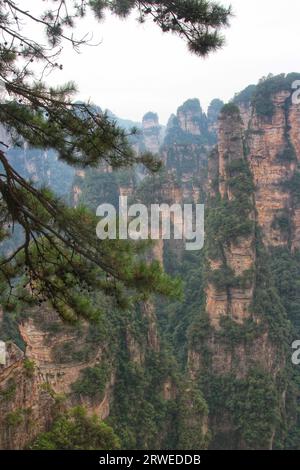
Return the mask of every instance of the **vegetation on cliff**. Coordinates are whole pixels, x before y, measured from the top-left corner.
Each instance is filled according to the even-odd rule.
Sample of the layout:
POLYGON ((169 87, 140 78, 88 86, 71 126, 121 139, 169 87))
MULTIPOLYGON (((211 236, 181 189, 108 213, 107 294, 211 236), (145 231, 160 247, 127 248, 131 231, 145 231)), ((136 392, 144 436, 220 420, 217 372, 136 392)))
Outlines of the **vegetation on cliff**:
POLYGON ((76 407, 60 414, 54 421, 51 427, 51 430, 38 436, 34 443, 29 447, 34 450, 113 450, 120 449, 120 441, 111 428, 104 422, 99 419, 96 415, 88 416, 86 410, 82 407, 76 407))
MULTIPOLYGON (((0 26, 5 38, 1 46, 1 75, 3 86, 9 97, 1 106, 0 119, 14 144, 25 140, 30 147, 55 150, 62 161, 76 167, 86 168, 98 166, 103 161, 115 168, 141 163, 155 169, 157 164, 148 152, 137 156, 128 140, 128 133, 119 127, 104 113, 89 103, 73 102, 76 85, 71 82, 59 87, 49 87, 37 79, 37 72, 32 68, 32 64, 41 65, 42 75, 53 70, 63 70, 63 64, 59 63, 63 46, 68 44, 76 50, 86 43, 86 39, 77 39, 75 33, 76 22, 91 11, 99 21, 107 10, 121 17, 127 17, 132 10, 137 10, 140 22, 150 17, 164 32, 169 31, 185 39, 191 51, 204 56, 223 45, 220 29, 228 25, 231 10, 214 2, 175 1, 171 4, 165 1, 151 2, 122 1, 106 2, 96 0, 78 3, 74 1, 51 2, 48 10, 38 13, 23 9, 12 0, 1 3, 1 17, 0 26), (48 40, 48 46, 39 45, 39 40, 28 35, 29 25, 42 27, 48 40)), ((151 267, 140 267, 133 259, 136 254, 133 248, 102 244, 93 237, 95 221, 83 208, 70 209, 49 190, 36 188, 12 167, 3 149, 0 153, 0 159, 4 174, 1 178, 0 190, 2 199, 1 216, 1 241, 12 235, 11 227, 17 225, 22 228, 23 240, 10 255, 3 258, 0 267, 0 283, 8 287, 1 292, 3 298, 16 298, 25 302, 31 294, 38 302, 49 301, 64 319, 72 319, 82 316, 93 318, 97 315, 97 310, 88 297, 77 293, 79 281, 115 296, 114 282, 108 289, 104 288, 101 276, 110 275, 119 286, 137 287, 137 280, 148 275, 156 277, 151 267), (13 279, 23 277, 22 283, 26 291, 16 292, 13 279), (93 276, 85 275, 92 270, 93 276), (121 261, 120 252, 125 256, 121 261)))
MULTIPOLYGON (((272 226, 286 234, 286 247, 267 248, 257 220, 256 192, 247 151, 247 133, 243 133, 239 106, 251 103, 257 116, 270 119, 274 112, 274 94, 289 90, 296 75, 270 77, 254 87, 250 86, 223 108, 219 99, 212 102, 208 118, 202 111, 198 99, 189 100, 182 105, 168 127, 162 151, 166 168, 139 181, 142 174, 132 168, 134 163, 143 163, 156 171, 160 165, 146 150, 141 157, 134 152, 127 131, 120 129, 108 116, 89 104, 73 103, 71 96, 75 88, 72 84, 56 89, 30 83, 24 71, 18 69, 18 54, 30 62, 39 56, 51 68, 61 68, 30 40, 28 44, 14 50, 6 44, 1 46, 6 88, 14 99, 1 105, 0 120, 35 147, 56 149, 63 161, 85 170, 77 173, 74 184, 80 191, 77 208, 70 208, 47 188, 37 188, 14 168, 4 152, 0 153, 4 173, 0 186, 3 202, 0 217, 2 239, 10 235, 15 224, 23 228, 24 241, 12 254, 5 252, 1 264, 1 293, 5 299, 1 338, 12 340, 25 349, 19 331, 31 314, 30 331, 42 352, 41 364, 23 356, 19 363, 25 392, 33 385, 55 401, 50 380, 60 384, 65 371, 81 369, 68 385, 68 404, 79 402, 96 409, 107 408, 105 423, 82 407, 60 410, 51 401, 52 425, 32 442, 31 449, 141 449, 268 448, 299 447, 299 411, 296 403, 300 376, 286 363, 292 328, 299 332, 299 251, 291 251, 290 241, 293 227, 286 213, 278 210, 272 226), (156 202, 207 202, 205 249, 199 253, 184 252, 181 245, 167 242, 157 246, 114 241, 95 242, 95 220, 91 211, 104 200, 117 206, 122 191, 146 205, 156 202), (216 122, 219 117, 222 125, 226 119, 227 147, 214 152, 217 164, 211 189, 207 184, 207 152, 216 141, 216 122), (54 320, 33 318, 33 309, 47 309, 48 299, 58 314, 54 320), (142 248, 160 250, 164 271, 149 252, 145 255, 142 248), (46 375, 47 382, 40 384, 39 366, 49 371, 52 363, 56 366, 46 375), (180 278, 185 297, 178 299, 178 280, 169 276, 180 278), (153 297, 152 293, 173 295, 174 298, 153 297), (21 306, 26 300, 31 308, 24 312, 21 306), (243 256, 251 258, 245 270, 243 256), (16 277, 22 279, 21 286, 15 287, 16 277), (69 329, 60 321, 60 317, 69 322, 69 329), (13 70, 18 80, 11 77, 13 70)), ((60 40, 70 41, 73 46, 80 46, 72 36, 65 36, 67 29, 89 6, 99 20, 107 9, 123 17, 139 6, 140 21, 152 16, 160 29, 185 37, 192 51, 204 55, 223 44, 218 30, 227 23, 231 11, 213 2, 199 1, 171 2, 106 2, 94 0, 80 7, 71 1, 73 14, 61 17, 61 24, 48 12, 44 19, 51 47, 56 48, 60 40)), ((0 390, 0 404, 6 410, 1 421, 9 432, 31 425, 30 410, 13 404, 19 389, 17 381, 5 378, 0 390)), ((294 207, 299 204, 299 170, 285 183, 294 207)), ((295 160, 296 150, 289 144, 277 157, 278 166, 295 160)), ((0 7, 29 18, 12 0, 0 7)), ((146 119, 156 119, 155 113, 147 113, 146 119)), ((7 27, 7 20, 3 16, 0 26, 7 27)))

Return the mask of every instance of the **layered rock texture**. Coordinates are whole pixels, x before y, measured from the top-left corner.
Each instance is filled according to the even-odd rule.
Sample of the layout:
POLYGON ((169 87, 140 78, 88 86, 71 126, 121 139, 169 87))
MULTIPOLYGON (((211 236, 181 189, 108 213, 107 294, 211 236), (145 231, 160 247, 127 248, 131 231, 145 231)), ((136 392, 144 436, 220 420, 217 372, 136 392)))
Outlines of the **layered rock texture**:
POLYGON ((14 318, 6 311, 0 316, 2 336, 7 348, 7 362, 0 366, 0 448, 23 448, 29 445, 40 432, 51 427, 53 416, 63 400, 66 407, 81 404, 112 425, 124 448, 223 449, 259 449, 300 448, 300 421, 297 415, 299 373, 290 364, 290 342, 300 330, 300 133, 300 107, 292 98, 292 83, 300 77, 297 73, 267 78, 236 95, 225 107, 220 100, 213 100, 206 115, 197 99, 188 100, 171 116, 165 129, 161 126, 156 113, 148 112, 139 126, 141 132, 132 143, 137 150, 160 154, 164 167, 160 173, 151 176, 140 169, 115 172, 105 165, 93 171, 78 172, 73 182, 73 204, 83 203, 93 210, 104 201, 118 206, 119 195, 128 196, 129 202, 180 204, 204 202, 206 206, 205 247, 199 252, 187 252, 181 240, 159 240, 147 256, 158 259, 168 273, 183 279, 185 297, 180 300, 154 299, 138 302, 124 313, 109 304, 98 326, 64 324, 47 308, 14 318))
POLYGON ((162 140, 162 129, 159 124, 158 115, 155 113, 149 112, 144 115, 142 122, 143 141, 144 141, 145 148, 154 154, 158 154, 162 140))
POLYGON ((292 103, 292 82, 296 76, 292 75, 273 77, 263 81, 256 87, 250 87, 235 98, 235 104, 226 105, 222 110, 218 126, 218 145, 209 158, 209 203, 206 235, 208 239, 206 245, 204 297, 202 312, 194 324, 194 329, 190 335, 189 368, 194 379, 200 381, 211 412, 210 421, 214 436, 211 443, 212 448, 274 448, 287 437, 281 430, 287 425, 288 405, 286 398, 289 394, 292 380, 289 374, 289 364, 288 347, 291 328, 297 324, 297 296, 294 286, 282 285, 282 279, 297 266, 289 263, 291 253, 297 254, 298 245, 297 194, 296 184, 299 158, 298 146, 299 136, 299 106, 292 103), (261 395, 262 390, 274 393, 273 403, 266 401, 261 395), (280 416, 278 428, 275 416, 280 416), (235 403, 236 410, 231 408, 231 402, 235 403), (267 413, 260 411, 266 407, 267 413))
MULTIPOLYGON (((209 260, 209 270, 213 279, 220 277, 220 282, 209 282, 206 290, 207 302, 207 311, 213 326, 218 327, 222 318, 227 315, 238 323, 242 323, 250 316, 249 309, 253 294, 253 279, 252 275, 256 257, 255 248, 255 210, 254 210, 251 178, 244 152, 242 122, 238 110, 230 109, 222 113, 219 122, 219 128, 218 151, 212 155, 216 169, 210 168, 213 173, 218 175, 218 179, 214 183, 213 191, 221 198, 220 211, 224 210, 224 220, 221 213, 219 222, 224 224, 219 233, 211 233, 217 241, 215 249, 220 251, 218 255, 212 254, 209 260), (244 219, 238 221, 245 225, 244 230, 240 231, 238 226, 231 225, 230 230, 230 239, 226 240, 226 225, 230 221, 225 219, 235 210, 239 212, 236 216, 244 219), (230 283, 230 276, 240 279, 237 283, 230 283), (224 285, 222 285, 222 275, 224 279, 224 285)), ((218 205, 211 210, 218 210, 218 205)), ((212 182, 214 176, 210 176, 212 182)), ((213 215, 215 219, 219 215, 213 215)))

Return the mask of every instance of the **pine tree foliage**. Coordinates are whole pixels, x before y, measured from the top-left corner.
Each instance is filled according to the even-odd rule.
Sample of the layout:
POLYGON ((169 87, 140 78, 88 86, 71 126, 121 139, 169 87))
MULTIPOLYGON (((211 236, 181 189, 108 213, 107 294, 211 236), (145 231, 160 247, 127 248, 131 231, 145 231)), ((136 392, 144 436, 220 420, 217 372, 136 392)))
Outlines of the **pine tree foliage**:
MULTIPOLYGON (((132 11, 136 11, 141 22, 150 17, 164 32, 170 31, 185 39, 191 51, 203 56, 223 45, 220 29, 228 25, 231 10, 211 1, 157 1, 53 0, 35 2, 35 8, 29 8, 25 1, 0 0, 0 84, 2 96, 0 107, 0 121, 8 133, 10 142, 15 145, 27 144, 36 148, 56 150, 61 160, 79 168, 96 167, 104 161, 114 169, 141 163, 154 171, 161 165, 149 152, 138 156, 128 142, 128 134, 91 103, 74 103, 75 83, 68 83, 57 88, 46 85, 42 80, 53 70, 63 70, 60 55, 65 45, 70 44, 76 52, 85 44, 92 44, 89 35, 76 38, 76 23, 90 12, 100 21, 107 11, 124 18, 132 11), (41 32, 46 33, 46 44, 42 45, 40 40, 41 32)), ((97 315, 90 292, 95 287, 116 298, 119 305, 127 306, 125 291, 137 289, 145 296, 152 290, 165 294, 177 292, 178 285, 169 281, 156 263, 149 264, 141 261, 139 256, 141 245, 118 241, 98 241, 95 235, 95 217, 83 208, 70 209, 46 188, 38 188, 21 176, 10 164, 5 152, 6 143, 1 143, 0 156, 0 240, 10 237, 14 230, 22 229, 23 241, 12 252, 6 253, 0 261, 1 300, 11 308, 19 300, 49 301, 65 319, 76 319, 79 314, 91 318, 97 315)))

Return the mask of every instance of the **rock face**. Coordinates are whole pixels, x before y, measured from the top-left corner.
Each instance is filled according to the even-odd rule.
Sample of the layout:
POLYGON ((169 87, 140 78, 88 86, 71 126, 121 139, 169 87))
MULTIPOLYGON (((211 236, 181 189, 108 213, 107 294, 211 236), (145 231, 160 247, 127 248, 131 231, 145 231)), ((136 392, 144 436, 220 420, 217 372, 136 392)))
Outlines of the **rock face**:
POLYGON ((239 107, 243 121, 247 142, 247 156, 256 188, 255 195, 258 222, 262 230, 265 244, 269 246, 282 246, 291 245, 294 249, 299 248, 299 203, 295 188, 299 170, 300 148, 299 142, 300 122, 300 112, 299 105, 292 102, 292 82, 297 78, 297 74, 291 74, 286 77, 282 76, 277 76, 259 84, 256 89, 252 86, 247 88, 241 95, 245 95, 243 100, 236 98, 236 103, 239 107), (256 101, 246 97, 248 92, 256 97, 256 101))
MULTIPOLYGON (((193 385, 185 384, 184 379, 179 387, 174 378, 174 371, 166 369, 164 362, 160 362, 165 353, 161 346, 161 339, 156 314, 156 306, 151 300, 138 305, 136 315, 142 320, 136 321, 134 314, 130 321, 126 320, 114 340, 118 346, 115 353, 110 352, 112 347, 106 341, 89 345, 91 350, 86 351, 89 340, 89 331, 87 325, 83 325, 79 337, 76 329, 63 325, 53 312, 46 308, 43 312, 31 312, 30 317, 19 325, 20 334, 26 346, 25 353, 16 348, 17 353, 10 350, 16 346, 10 345, 7 365, 0 370, 0 387, 6 397, 11 383, 16 383, 20 392, 10 394, 8 414, 3 410, 0 421, 0 447, 20 449, 29 445, 39 433, 49 429, 57 404, 57 398, 64 395, 67 407, 80 403, 87 407, 89 412, 96 412, 103 420, 118 413, 118 419, 128 411, 125 404, 118 412, 119 388, 125 378, 120 378, 124 365, 123 355, 127 354, 126 367, 145 371, 145 377, 138 375, 132 384, 141 379, 141 386, 147 387, 153 392, 150 378, 147 372, 147 364, 155 359, 157 372, 161 369, 162 378, 155 393, 163 395, 165 402, 180 402, 183 411, 178 412, 178 420, 182 421, 182 433, 178 433, 179 442, 186 446, 184 430, 190 427, 194 429, 198 440, 203 438, 203 446, 207 438, 207 411, 198 392, 193 391, 193 385), (84 372, 106 363, 109 357, 110 372, 106 378, 101 398, 96 399, 74 393, 74 385, 82 379, 84 372), (202 403, 197 417, 193 416, 193 407, 202 403), (17 422, 13 425, 8 425, 6 420, 17 422), (37 424, 31 428, 31 420, 37 424)), ((151 197, 155 194, 157 202, 180 203, 192 201, 197 202, 202 198, 200 192, 205 180, 207 154, 211 146, 206 116, 202 111, 198 100, 190 100, 178 109, 177 116, 172 119, 164 138, 156 113, 147 113, 143 119, 141 139, 133 144, 137 150, 155 153, 163 146, 162 157, 166 163, 166 174, 153 179, 151 184, 158 184, 155 189, 150 188, 151 197)), ((101 202, 111 202, 117 207, 119 196, 140 197, 136 189, 135 176, 131 173, 114 174, 106 164, 94 171, 77 171, 72 188, 72 201, 75 206, 84 201, 93 211, 101 202)), ((152 256, 164 265, 166 256, 166 247, 160 239, 153 249, 152 256)), ((24 156, 24 171, 34 176, 36 172, 36 159, 24 156)), ((174 241, 171 245, 175 259, 179 258, 183 246, 174 241)), ((167 427, 153 446, 169 439, 167 427)), ((166 415, 166 424, 172 418, 166 415)), ((210 125, 215 125, 211 116, 210 125)))
POLYGON ((297 114, 296 106, 289 106, 290 93, 286 90, 275 95, 272 100, 275 108, 271 118, 266 118, 258 115, 254 111, 248 125, 249 139, 248 137, 249 160, 256 188, 255 198, 259 224, 262 228, 266 244, 275 246, 287 244, 286 234, 275 223, 277 215, 283 214, 289 216, 291 205, 290 194, 284 187, 283 183, 291 179, 296 169, 299 145, 294 135, 299 135, 299 122, 297 114))
POLYGON ((44 431, 51 423, 54 400, 47 391, 42 388, 42 382, 37 371, 29 372, 25 359, 24 353, 16 346, 12 343, 7 343, 7 361, 5 366, 0 366, 0 449, 22 449, 40 432, 44 431))
POLYGON ((172 114, 168 123, 164 140, 161 151, 163 160, 169 173, 173 175, 176 181, 180 183, 182 193, 181 198, 181 202, 195 202, 201 199, 201 191, 205 191, 207 172, 207 156, 212 147, 216 142, 216 137, 214 133, 214 128, 217 122, 218 116, 217 110, 210 114, 210 129, 208 125, 208 119, 202 110, 199 100, 193 99, 187 101, 178 108, 176 116, 172 114))
POLYGON ((159 124, 158 116, 156 113, 148 112, 143 116, 142 123, 142 127, 143 137, 145 148, 154 154, 158 154, 162 140, 162 130, 159 124))
POLYGON ((13 147, 9 148, 6 152, 10 164, 24 177, 31 180, 38 185, 46 185, 52 189, 57 194, 66 197, 69 201, 72 183, 74 176, 74 169, 69 166, 58 159, 58 155, 53 150, 42 150, 30 148, 25 141, 21 148, 13 147))
MULTIPOLYGON (((229 243, 220 245, 221 256, 214 259, 209 259, 209 267, 212 279, 223 274, 227 279, 231 276, 240 279, 245 278, 245 283, 240 282, 243 286, 233 283, 227 282, 222 286, 215 282, 208 282, 206 290, 207 303, 206 310, 214 327, 218 328, 221 318, 228 316, 238 323, 242 323, 250 316, 249 309, 253 294, 253 279, 250 274, 254 267, 256 254, 254 248, 255 232, 254 227, 255 213, 251 194, 249 200, 244 203, 249 205, 249 210, 245 208, 244 215, 250 224, 249 232, 244 237, 238 233, 234 233, 229 243)), ((244 153, 242 122, 238 110, 221 113, 219 124, 217 159, 214 164, 217 166, 218 182, 217 192, 223 200, 234 206, 240 202, 241 195, 236 189, 234 183, 241 181, 246 178, 242 171, 246 172, 246 159, 244 153)), ((228 221, 224 220, 224 225, 228 221)), ((210 179, 214 178, 213 174, 210 179)))
MULTIPOLYGON (((209 424, 213 434, 212 448, 273 448, 276 436, 280 433, 274 421, 270 420, 265 438, 259 437, 259 423, 262 418, 253 402, 252 417, 253 428, 251 433, 246 432, 246 417, 241 429, 237 431, 242 414, 248 415, 245 409, 237 417, 227 404, 229 389, 233 395, 231 399, 237 402, 245 397, 238 395, 237 390, 243 385, 246 390, 254 379, 257 388, 271 387, 278 396, 278 401, 268 405, 269 412, 280 415, 287 407, 285 400, 288 384, 279 387, 278 380, 287 369, 287 358, 283 344, 288 344, 289 324, 286 318, 287 314, 279 297, 275 292, 272 275, 268 270, 272 263, 273 250, 286 250, 280 253, 296 252, 299 247, 299 106, 291 102, 291 82, 294 77, 279 76, 262 82, 256 88, 250 87, 235 98, 235 104, 226 105, 221 112, 218 128, 218 146, 211 154, 208 165, 209 173, 208 178, 210 199, 207 232, 205 281, 205 301, 201 316, 201 330, 190 336, 192 346, 189 351, 189 368, 192 377, 204 383, 204 395, 217 414, 211 413, 209 424), (208 383, 221 386, 213 391, 221 394, 223 403, 218 405, 213 401, 208 383), (258 370, 268 380, 263 385, 258 370), (280 324, 285 326, 285 334, 281 329, 280 324)), ((287 266, 279 263, 279 257, 276 267, 276 278, 281 268, 287 276, 287 266)), ((251 396, 256 397, 256 390, 252 389, 251 396)), ((286 288, 281 291, 285 299, 286 288)))
POLYGON ((208 108, 207 114, 208 128, 214 139, 217 140, 218 124, 218 119, 220 112, 224 105, 223 101, 222 101, 218 99, 213 99, 208 108))
POLYGON ((141 137, 133 143, 137 151, 160 152, 165 168, 161 173, 150 176, 140 171, 114 173, 106 165, 91 172, 77 173, 74 185, 74 203, 85 202, 92 210, 103 201, 116 204, 120 194, 147 205, 155 203, 179 204, 201 202, 206 204, 205 248, 199 253, 186 253, 182 241, 158 241, 148 257, 157 259, 171 274, 179 275, 185 284, 185 299, 179 302, 160 299, 137 302, 126 314, 112 307, 108 316, 104 317, 101 331, 93 331, 84 323, 79 330, 61 324, 52 311, 34 312, 18 326, 27 349, 23 352, 12 343, 7 343, 7 362, 0 367, 0 448, 25 448, 38 433, 49 428, 59 397, 65 395, 67 405, 82 404, 102 418, 109 417, 126 448, 163 448, 270 449, 285 446, 292 421, 296 422, 294 401, 296 397, 290 370, 288 352, 291 328, 289 321, 299 317, 298 308, 299 284, 289 285, 300 272, 300 108, 291 101, 291 83, 295 78, 295 74, 263 80, 258 86, 251 86, 235 97, 232 103, 224 106, 220 100, 213 100, 205 116, 197 99, 188 100, 171 117, 163 133, 156 114, 148 113, 144 116, 141 137), (85 372, 96 369, 103 377, 100 395, 89 396, 86 392, 85 372), (299 265, 286 268, 289 259, 299 258, 299 265))
POLYGON ((95 345, 85 359, 79 360, 75 358, 82 350, 86 349, 88 332, 87 325, 83 326, 80 332, 72 327, 65 327, 57 315, 48 308, 41 312, 36 311, 31 313, 31 318, 20 324, 20 333, 26 345, 25 353, 12 343, 7 342, 7 360, 5 366, 0 366, 0 404, 1 408, 0 421, 0 449, 21 449, 29 445, 38 434, 48 429, 51 424, 56 407, 56 399, 63 395, 66 399, 66 405, 84 404, 91 413, 96 412, 98 416, 104 419, 108 416, 112 385, 114 381, 113 372, 108 379, 103 396, 98 400, 90 400, 84 397, 75 396, 72 385, 80 379, 83 370, 100 365, 103 359, 104 349, 104 344, 95 345), (66 345, 72 345, 71 358, 67 358, 66 345))
POLYGON ((191 99, 186 101, 183 105, 178 108, 177 113, 178 124, 182 131, 194 135, 201 135, 207 131, 207 119, 201 108, 200 103, 198 99, 191 99))

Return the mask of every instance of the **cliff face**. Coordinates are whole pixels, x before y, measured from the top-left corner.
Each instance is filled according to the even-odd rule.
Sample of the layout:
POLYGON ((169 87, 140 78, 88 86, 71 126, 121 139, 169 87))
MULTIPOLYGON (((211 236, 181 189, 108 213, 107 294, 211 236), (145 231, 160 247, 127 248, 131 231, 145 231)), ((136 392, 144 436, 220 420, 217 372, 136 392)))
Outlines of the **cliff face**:
POLYGON ((40 432, 44 431, 51 424, 54 400, 42 386, 42 382, 37 371, 32 371, 25 360, 24 353, 16 346, 12 343, 7 343, 7 360, 5 365, 0 366, 0 449, 22 449, 40 432))
POLYGON ((207 122, 206 117, 202 110, 198 99, 191 99, 186 101, 183 105, 178 108, 177 113, 177 117, 179 126, 183 131, 193 135, 200 135, 207 131, 207 122))
POLYGON ((7 354, 6 364, 0 367, 0 391, 1 401, 0 430, 0 448, 9 449, 21 449, 29 445, 39 433, 49 429, 60 398, 64 398, 66 407, 76 404, 84 405, 91 413, 96 412, 98 416, 104 419, 108 416, 111 396, 111 391, 114 381, 114 371, 113 367, 107 376, 102 395, 92 399, 86 394, 77 394, 73 386, 81 380, 82 374, 85 370, 95 368, 103 363, 107 344, 101 343, 92 345, 88 325, 82 325, 80 329, 65 325, 51 309, 46 308, 42 311, 34 310, 30 312, 30 318, 22 322, 19 326, 20 334, 26 346, 25 353, 12 343, 6 342, 7 354))
POLYGON ((294 249, 299 248, 299 206, 294 183, 298 176, 300 152, 299 140, 300 122, 300 112, 299 105, 292 102, 292 82, 297 78, 297 74, 291 74, 286 77, 278 76, 261 83, 255 88, 249 87, 253 100, 240 101, 238 96, 237 101, 243 120, 247 144, 247 156, 256 188, 255 195, 258 223, 262 229, 265 245, 283 247, 289 245, 294 249))
POLYGON ((124 314, 111 305, 98 326, 90 328, 86 323, 74 328, 61 323, 52 311, 32 312, 18 327, 26 347, 25 352, 8 342, 8 361, 0 370, 0 448, 24 448, 40 432, 49 428, 62 394, 68 407, 80 403, 113 425, 125 448, 164 448, 267 449, 285 447, 293 417, 295 423, 295 389, 288 364, 291 322, 300 329, 299 311, 300 239, 300 107, 291 102, 291 81, 298 77, 276 77, 247 88, 221 110, 222 102, 214 99, 205 116, 198 100, 188 100, 171 117, 165 131, 161 129, 156 113, 148 113, 144 116, 141 135, 133 144, 138 151, 160 152, 165 168, 157 176, 131 171, 112 172, 106 165, 96 170, 77 173, 73 188, 75 204, 83 202, 93 210, 102 202, 110 202, 117 207, 119 195, 127 195, 132 202, 177 204, 201 202, 206 203, 205 249, 198 253, 185 252, 182 241, 158 241, 149 256, 158 260, 171 274, 180 276, 184 283, 185 299, 180 301, 165 300, 138 302, 124 314))
MULTIPOLYGON (((271 98, 275 109, 271 117, 260 116, 254 109, 248 125, 248 157, 256 189, 255 198, 259 224, 262 228, 266 245, 279 246, 285 245, 288 241, 288 233, 280 229, 280 224, 276 224, 276 217, 285 216, 295 218, 296 214, 292 208, 291 196, 284 186, 295 174, 300 155, 299 150, 299 106, 290 104, 290 91, 281 91, 271 98)), ((295 231, 299 230, 296 220, 295 231)), ((296 239, 291 242, 297 243, 296 239)))
MULTIPOLYGON (((9 375, 4 370, 0 371, 1 390, 6 390, 8 378, 20 387, 20 393, 10 395, 9 413, 3 412, 0 422, 0 448, 23 448, 29 445, 40 432, 49 429, 60 397, 64 397, 65 406, 72 406, 79 403, 102 418, 113 420, 117 432, 122 434, 128 429, 128 436, 136 436, 134 442, 124 440, 124 446, 151 447, 188 447, 192 438, 195 447, 206 446, 208 433, 206 405, 200 392, 182 376, 179 380, 175 358, 166 363, 166 350, 161 345, 161 332, 157 318, 157 307, 153 301, 141 302, 126 318, 120 317, 120 326, 116 327, 113 313, 112 325, 105 320, 102 326, 110 332, 109 341, 101 336, 90 339, 91 331, 86 324, 79 329, 62 324, 55 314, 47 309, 37 312, 32 311, 29 318, 21 322, 18 327, 26 352, 19 351, 19 357, 9 354, 9 375), (148 407, 153 408, 162 396, 165 408, 163 421, 158 426, 156 416, 148 416, 148 407), (100 370, 103 380, 98 386, 102 393, 94 395, 88 392, 95 387, 87 378, 93 374, 100 370), (172 406, 176 407, 180 428, 175 434, 171 432, 173 419, 172 406), (148 401, 141 397, 141 407, 136 407, 138 386, 144 395, 150 393, 148 401), (158 429, 156 438, 148 430, 149 419, 158 429), (7 419, 16 420, 13 430, 7 425, 7 419), (37 424, 30 428, 31 418, 37 424), (128 413, 131 417, 131 423, 126 422, 128 413), (193 410, 195 406, 198 411, 195 417, 193 410)), ((93 210, 102 202, 109 202, 118 207, 118 198, 121 194, 145 203, 153 202, 153 194, 158 202, 178 203, 199 201, 206 174, 207 153, 211 146, 207 120, 197 100, 191 100, 179 108, 174 122, 170 124, 164 139, 157 115, 148 112, 144 117, 141 137, 134 144, 139 151, 148 150, 156 154, 163 143, 162 157, 166 163, 166 172, 161 175, 144 178, 138 191, 136 175, 130 171, 113 172, 106 164, 94 171, 77 171, 73 185, 73 204, 84 203, 93 210)), ((151 255, 164 264, 166 260, 166 250, 172 250, 175 259, 179 259, 183 250, 182 243, 171 241, 168 248, 160 239, 155 245, 151 255)), ((34 161, 24 159, 25 170, 34 175, 36 169, 34 161)), ((212 117, 210 123, 215 126, 212 117)))
POLYGON ((296 261, 293 268, 289 253, 297 253, 299 238, 299 178, 299 106, 291 102, 291 80, 296 78, 280 76, 262 82, 256 88, 250 87, 235 98, 236 105, 230 104, 223 107, 218 127, 218 145, 209 158, 209 192, 210 196, 206 231, 205 294, 202 311, 194 323, 190 334, 189 367, 192 378, 201 382, 210 410, 210 424, 213 435, 212 448, 273 448, 284 437, 271 416, 277 414, 285 422, 287 414, 285 398, 293 380, 287 371, 289 358, 286 347, 289 341, 290 326, 287 316, 296 324, 297 295, 293 291, 294 287, 282 287, 281 280, 288 275, 289 269, 296 270, 296 261), (260 431, 262 418, 254 402, 262 389, 272 389, 277 399, 271 404, 264 403, 270 413, 266 417, 266 431, 263 438, 260 431), (244 410, 239 401, 246 398, 237 391, 243 386, 245 391, 251 389, 251 399, 244 410), (237 415, 229 406, 228 392, 240 410, 237 415), (223 397, 219 402, 212 398, 212 389, 223 397), (245 422, 252 419, 252 430, 248 429, 245 422), (286 376, 286 383, 279 385, 282 375, 286 376), (252 418, 247 414, 251 408, 252 418))
POLYGON ((215 142, 217 141, 218 125, 218 119, 220 112, 224 105, 223 101, 222 101, 218 99, 214 99, 210 104, 207 111, 207 116, 208 128, 211 135, 215 142))
POLYGON ((74 175, 74 169, 59 160, 57 154, 51 150, 42 150, 30 148, 25 141, 21 148, 13 147, 9 148, 7 152, 8 159, 11 165, 24 177, 31 180, 38 185, 46 185, 52 189, 58 195, 66 197, 69 202, 70 192, 74 175))
POLYGON ((158 115, 155 113, 149 112, 144 115, 142 122, 142 132, 145 148, 154 154, 158 154, 162 140, 162 129, 159 124, 158 115))
POLYGON ((205 189, 207 170, 207 156, 213 145, 216 141, 214 133, 214 128, 218 115, 217 110, 215 115, 210 114, 210 128, 206 116, 203 112, 198 99, 187 100, 183 105, 178 108, 176 116, 172 115, 169 120, 164 141, 161 149, 162 157, 168 172, 173 175, 180 187, 182 192, 181 202, 195 202, 200 200, 201 194, 205 189))
MULTIPOLYGON (((223 111, 219 120, 218 147, 212 154, 209 163, 209 180, 211 187, 211 196, 207 232, 205 307, 205 313, 212 332, 207 336, 211 359, 211 371, 216 374, 226 375, 233 372, 239 378, 247 376, 251 363, 255 363, 272 374, 277 374, 284 361, 284 357, 280 359, 268 337, 268 329, 262 326, 263 322, 260 311, 254 308, 257 286, 257 259, 260 255, 257 248, 257 222, 255 206, 255 193, 245 151, 245 144, 242 121, 238 108, 228 105, 223 111), (257 331, 257 336, 253 338, 250 345, 243 341, 229 349, 225 336, 229 326, 238 330, 242 338, 242 329, 251 324, 257 331)), ((191 349, 189 357, 190 370, 193 376, 204 366, 202 356, 191 349)))
MULTIPOLYGON (((206 289, 207 305, 206 310, 214 327, 218 327, 220 318, 228 316, 238 323, 242 323, 250 315, 249 308, 253 294, 253 277, 251 273, 254 267, 256 254, 254 249, 255 233, 255 214, 252 194, 245 196, 244 207, 240 206, 238 210, 243 211, 244 221, 249 223, 249 232, 244 235, 238 232, 238 227, 231 226, 232 237, 225 245, 224 234, 220 233, 219 247, 220 253, 218 257, 209 259, 209 269, 213 278, 224 275, 226 279, 223 286, 218 283, 209 281, 206 289), (239 279, 239 282, 233 283, 228 282, 230 277, 239 279), (233 233, 236 228, 237 232, 233 233)), ((236 185, 245 183, 251 184, 247 169, 247 165, 244 153, 242 123, 239 112, 222 112, 219 122, 218 149, 215 164, 218 169, 218 182, 214 189, 227 204, 228 213, 224 215, 230 218, 230 205, 234 209, 241 201, 241 195, 236 185)), ((230 221, 224 220, 224 225, 230 221)))

